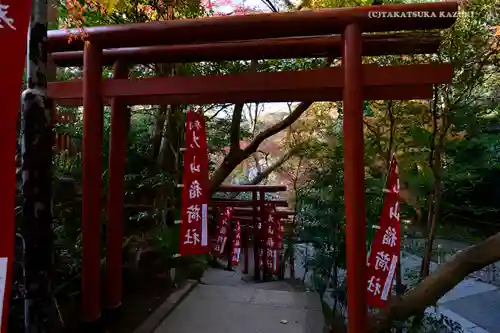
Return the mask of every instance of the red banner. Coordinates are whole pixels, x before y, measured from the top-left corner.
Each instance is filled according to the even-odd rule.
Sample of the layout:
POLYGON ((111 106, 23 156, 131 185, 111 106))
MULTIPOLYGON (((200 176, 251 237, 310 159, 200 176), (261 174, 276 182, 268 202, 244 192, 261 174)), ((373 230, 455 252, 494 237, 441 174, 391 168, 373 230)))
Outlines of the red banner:
POLYGON ((280 218, 276 218, 275 225, 276 230, 275 233, 275 244, 273 256, 273 270, 275 275, 279 275, 279 269, 280 261, 282 256, 283 242, 284 226, 280 218))
POLYGON ((16 145, 16 133, 20 103, 20 93, 22 89, 22 82, 26 58, 27 36, 32 0, 0 0, 0 41, 4 49, 2 53, 2 102, 2 121, 0 125, 0 141, 2 145, 2 153, 4 160, 0 165, 0 180, 2 197, 0 201, 0 215, 2 219, 0 226, 0 331, 3 333, 7 332, 7 318, 9 311, 9 304, 12 275, 12 265, 14 246, 14 214, 16 183, 16 167, 15 163, 16 145))
POLYGON ((259 245, 260 243, 259 250, 259 269, 263 270, 264 264, 264 249, 265 241, 267 238, 267 231, 265 221, 264 222, 264 223, 259 222, 258 224, 257 222, 257 229, 258 235, 260 236, 259 245))
POLYGON ((264 263, 268 271, 274 272, 277 266, 276 239, 277 229, 276 227, 277 219, 274 213, 274 209, 271 209, 267 215, 267 217, 262 226, 261 232, 262 238, 264 241, 264 248, 260 249, 259 257, 260 267, 263 268, 264 263), (265 247, 265 253, 263 252, 265 247))
POLYGON ((392 292, 392 287, 400 254, 400 227, 399 214, 400 210, 399 205, 399 184, 397 163, 393 155, 390 167, 390 171, 385 193, 384 203, 379 224, 379 229, 375 232, 368 260, 368 279, 367 284, 368 300, 368 304, 374 307, 381 308, 385 307, 392 292))
POLYGON ((232 215, 232 208, 228 207, 222 213, 220 217, 220 224, 217 226, 216 233, 215 243, 213 251, 213 255, 223 255, 227 241, 228 237, 228 232, 230 232, 230 223, 232 215))
POLYGON ((181 217, 179 254, 182 256, 208 253, 210 248, 208 238, 208 202, 209 198, 208 187, 208 155, 205 123, 203 114, 189 110, 187 114, 186 119, 186 134, 184 158, 184 165, 182 181, 183 186, 182 191, 181 217))
POLYGON ((241 248, 241 226, 239 221, 237 221, 235 227, 234 233, 234 237, 232 253, 232 265, 238 265, 240 256, 241 248))

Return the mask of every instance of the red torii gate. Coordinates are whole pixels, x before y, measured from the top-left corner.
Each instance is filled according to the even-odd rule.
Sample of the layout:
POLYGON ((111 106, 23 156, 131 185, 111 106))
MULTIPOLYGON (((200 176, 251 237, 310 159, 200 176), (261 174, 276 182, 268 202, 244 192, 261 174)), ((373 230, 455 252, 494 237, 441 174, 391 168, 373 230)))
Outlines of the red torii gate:
MULTIPOLYGON (((259 248, 259 240, 260 235, 257 231, 256 225, 266 219, 266 205, 271 204, 276 207, 288 207, 288 203, 283 200, 265 200, 265 193, 285 192, 288 188, 283 185, 222 185, 215 192, 230 192, 235 193, 250 192, 252 197, 251 201, 247 200, 231 200, 213 199, 211 204, 215 207, 209 211, 212 216, 216 215, 227 206, 233 208, 233 220, 240 220, 242 223, 242 236, 244 264, 244 268, 243 273, 248 273, 249 261, 249 257, 248 253, 250 237, 250 232, 253 232, 254 260, 254 277, 256 281, 261 280, 258 252, 259 248)), ((296 213, 289 210, 277 210, 275 214, 281 218, 287 218, 296 213)), ((267 276, 266 268, 263 269, 262 280, 266 280, 267 276)), ((293 262, 290 266, 293 267, 293 262)))
POLYGON ((455 2, 419 4, 377 6, 210 18, 86 28, 88 40, 68 42, 70 36, 67 31, 49 31, 47 46, 56 64, 63 66, 84 64, 84 80, 49 83, 49 95, 61 105, 84 105, 82 230, 83 236, 83 273, 82 277, 83 319, 89 323, 100 318, 100 215, 102 123, 102 104, 106 103, 112 106, 108 202, 108 270, 107 283, 109 294, 107 298, 109 308, 119 307, 121 300, 121 245, 123 230, 123 185, 126 130, 128 123, 124 105, 143 104, 186 104, 288 101, 343 101, 345 150, 345 191, 349 314, 349 332, 366 332, 366 264, 362 100, 432 99, 432 85, 451 83, 452 69, 449 64, 435 64, 389 67, 362 65, 362 55, 430 53, 438 51, 439 39, 433 36, 424 44, 425 36, 390 34, 361 36, 363 32, 386 32, 400 30, 424 30, 448 28, 454 23, 458 6, 455 2), (333 56, 342 55, 343 67, 284 73, 252 73, 216 76, 127 79, 127 64, 169 61, 225 60, 263 58, 333 56), (115 63, 114 79, 102 80, 102 65, 115 63), (426 15, 390 15, 373 19, 369 12, 414 12, 426 15), (324 37, 335 33, 342 37, 324 37), (158 47, 167 44, 175 46, 158 47))

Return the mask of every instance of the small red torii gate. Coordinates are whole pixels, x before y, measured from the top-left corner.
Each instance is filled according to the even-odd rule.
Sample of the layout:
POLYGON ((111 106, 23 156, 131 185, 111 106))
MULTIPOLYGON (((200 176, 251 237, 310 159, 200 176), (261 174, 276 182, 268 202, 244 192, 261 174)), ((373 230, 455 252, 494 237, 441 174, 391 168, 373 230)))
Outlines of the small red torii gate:
POLYGON ((412 54, 437 52, 440 40, 433 34, 429 40, 424 35, 386 34, 391 31, 446 29, 454 23, 458 7, 456 2, 390 5, 194 19, 86 28, 87 42, 75 41, 68 43, 70 32, 61 30, 48 32, 47 47, 57 66, 83 65, 83 80, 49 83, 49 95, 61 105, 84 107, 82 231, 83 236, 82 301, 83 320, 90 323, 97 322, 101 315, 100 296, 100 274, 101 184, 102 104, 112 105, 108 197, 107 284, 107 308, 114 309, 121 305, 121 250, 123 230, 123 188, 126 136, 128 121, 125 105, 139 104, 186 104, 303 101, 343 101, 343 119, 347 255, 348 317, 348 331, 354 333, 365 332, 367 319, 366 286, 366 230, 364 189, 362 100, 432 99, 433 84, 451 84, 452 70, 451 64, 433 64, 385 67, 362 64, 362 55, 412 54), (169 61, 181 62, 246 59, 294 57, 342 56, 342 67, 282 73, 251 73, 194 77, 175 77, 128 79, 128 64, 169 61), (374 19, 370 12, 417 12, 425 15, 389 15, 374 19), (115 64, 114 79, 102 79, 102 65, 115 64), (158 49, 162 45, 176 49, 169 58, 167 49, 158 49), (361 33, 385 32, 378 36, 361 33))
MULTIPOLYGON (((249 265, 249 256, 248 252, 250 237, 251 232, 253 236, 254 256, 254 279, 257 281, 261 280, 258 252, 259 248, 259 234, 256 227, 259 222, 265 221, 266 217, 266 205, 270 204, 276 207, 288 207, 288 203, 283 200, 266 200, 265 195, 268 193, 285 192, 288 187, 281 185, 222 185, 215 191, 219 193, 235 193, 250 192, 252 200, 234 200, 212 199, 212 206, 215 208, 210 211, 212 216, 217 216, 225 207, 229 207, 233 208, 232 220, 240 220, 242 223, 242 240, 244 263, 244 268, 243 273, 247 274, 249 265)), ((296 213, 290 210, 276 210, 275 215, 281 218, 288 218, 296 213)), ((264 265, 262 280, 267 280, 267 273, 264 265)), ((293 269, 293 260, 291 263, 291 269, 293 269)))

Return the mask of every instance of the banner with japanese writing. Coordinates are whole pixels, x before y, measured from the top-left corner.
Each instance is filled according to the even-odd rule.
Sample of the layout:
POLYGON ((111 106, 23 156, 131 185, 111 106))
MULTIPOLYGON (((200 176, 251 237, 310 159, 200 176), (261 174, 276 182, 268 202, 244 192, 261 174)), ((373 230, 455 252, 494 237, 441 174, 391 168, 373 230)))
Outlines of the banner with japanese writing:
POLYGON ((384 204, 382 210, 379 226, 374 235, 371 248, 368 259, 368 279, 367 284, 368 300, 368 304, 374 307, 381 308, 385 307, 392 292, 392 288, 400 253, 399 188, 398 170, 395 157, 393 156, 390 166, 389 176, 385 190, 384 204))
POLYGON ((186 132, 183 175, 182 180, 181 227, 180 225, 180 240, 179 253, 181 256, 208 253, 210 249, 208 238, 208 202, 209 198, 208 187, 208 157, 205 122, 204 117, 202 113, 195 112, 191 110, 187 112, 186 121, 186 132))
POLYGON ((20 107, 23 75, 25 66, 28 29, 32 0, 0 0, 0 42, 3 47, 2 56, 2 108, 2 120, 0 124, 0 141, 2 145, 2 154, 5 158, 0 165, 0 180, 2 197, 0 201, 0 215, 2 219, 0 226, 0 332, 6 333, 12 275, 12 264, 14 252, 15 218, 14 214, 16 183, 16 167, 15 163, 16 145, 16 133, 18 122, 18 114, 20 107))
POLYGON ((234 232, 234 238, 232 252, 232 265, 238 265, 240 257, 241 249, 241 226, 239 221, 236 221, 234 232))
POLYGON ((282 257, 283 241, 284 227, 283 223, 280 218, 276 218, 275 221, 275 244, 273 256, 273 270, 275 275, 279 275, 280 262, 282 257))
POLYGON ((228 238, 228 234, 231 230, 230 231, 231 226, 230 224, 232 216, 232 208, 226 207, 219 217, 220 221, 218 227, 217 225, 215 242, 213 251, 213 255, 223 255, 228 238))
POLYGON ((264 244, 259 253, 261 269, 265 266, 268 271, 271 270, 274 272, 275 262, 275 252, 276 222, 276 217, 274 213, 274 209, 271 208, 266 215, 266 219, 262 225, 261 234, 262 239, 264 244))

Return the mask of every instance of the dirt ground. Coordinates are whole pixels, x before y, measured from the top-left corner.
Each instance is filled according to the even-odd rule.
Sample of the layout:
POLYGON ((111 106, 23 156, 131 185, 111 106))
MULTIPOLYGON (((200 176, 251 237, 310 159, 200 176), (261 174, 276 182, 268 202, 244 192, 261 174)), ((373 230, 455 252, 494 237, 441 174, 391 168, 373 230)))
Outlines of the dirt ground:
POLYGON ((144 276, 138 281, 128 281, 125 290, 122 308, 119 313, 109 320, 107 327, 109 333, 131 333, 143 322, 147 319, 149 315, 157 309, 167 298, 173 290, 170 282, 168 278, 160 276, 144 276))
MULTIPOLYGON (((130 274, 130 272, 124 272, 124 286, 123 301, 120 310, 113 313, 107 313, 103 311, 102 331, 94 333, 106 332, 104 333, 131 333, 148 318, 148 316, 160 306, 174 290, 168 276, 164 276, 153 273, 130 274)), ((80 322, 80 301, 78 296, 70 300, 62 301, 59 304, 64 321, 64 328, 60 328, 60 333, 72 333, 81 331, 80 322)), ((105 290, 102 289, 104 295, 105 290)))

